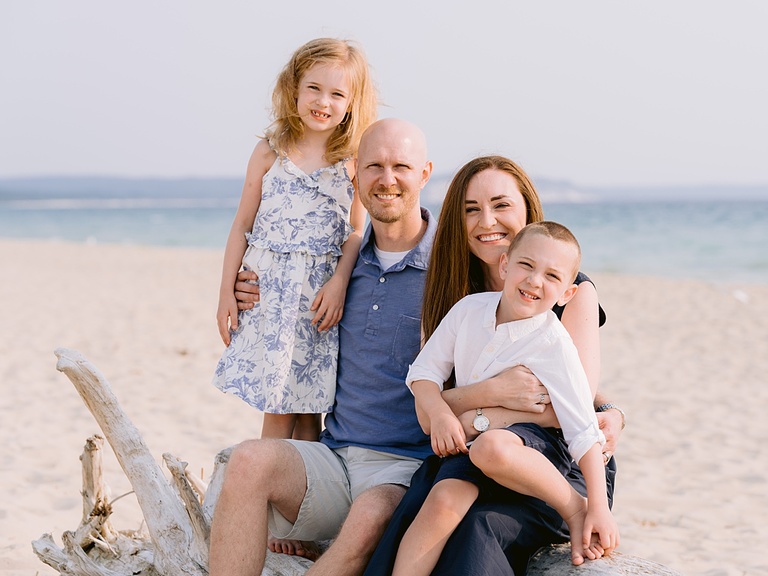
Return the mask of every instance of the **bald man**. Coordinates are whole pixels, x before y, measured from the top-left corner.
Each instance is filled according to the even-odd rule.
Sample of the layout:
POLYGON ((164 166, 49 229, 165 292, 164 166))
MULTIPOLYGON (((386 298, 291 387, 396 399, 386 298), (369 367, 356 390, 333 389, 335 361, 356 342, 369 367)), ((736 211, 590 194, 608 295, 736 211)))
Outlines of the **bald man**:
POLYGON ((343 317, 339 325, 340 342, 336 396, 333 412, 327 415, 320 442, 267 439, 246 441, 233 448, 212 523, 210 558, 210 576, 260 575, 265 561, 268 533, 277 538, 305 541, 336 539, 306 574, 315 575, 361 574, 421 460, 431 454, 430 441, 418 425, 412 396, 404 383, 408 367, 419 351, 421 307, 424 282, 437 221, 420 205, 420 193, 433 171, 422 131, 403 120, 387 119, 376 122, 363 134, 356 164, 356 190, 371 217, 347 291, 343 317))

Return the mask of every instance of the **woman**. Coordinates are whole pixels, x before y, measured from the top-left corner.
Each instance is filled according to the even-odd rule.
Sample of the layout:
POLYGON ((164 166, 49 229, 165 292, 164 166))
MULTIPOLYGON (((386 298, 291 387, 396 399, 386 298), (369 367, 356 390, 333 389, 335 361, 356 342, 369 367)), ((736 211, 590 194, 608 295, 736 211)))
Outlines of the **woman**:
MULTIPOLYGON (((514 162, 499 156, 475 158, 460 169, 449 186, 441 212, 425 287, 422 320, 425 340, 430 336, 450 308, 466 294, 501 289, 498 261, 517 232, 529 223, 543 220, 543 212, 539 198, 529 177, 514 162)), ((524 575, 530 558, 544 544, 569 541, 566 526, 556 512, 539 500, 521 495, 497 485, 497 489, 480 497, 450 538, 433 575, 524 575)), ((446 389, 443 396, 456 414, 470 414, 480 407, 493 427, 498 428, 517 422, 531 422, 550 427, 558 427, 545 390, 525 367, 516 367, 490 380, 459 388, 446 389), (539 396, 531 398, 531 390, 537 390, 539 396)), ((604 314, 598 303, 596 290, 587 277, 580 273, 576 281, 581 287, 565 308, 555 309, 576 345, 593 392, 597 391, 600 363, 598 327, 604 322, 604 314)), ((366 576, 390 573, 399 542, 429 492, 441 460, 435 456, 428 458, 416 474, 366 570, 366 576)), ((594 404, 604 410, 597 416, 608 441, 604 448, 609 499, 612 498, 615 464, 610 457, 623 424, 623 414, 598 395, 594 404)), ((584 479, 575 464, 567 479, 580 493, 585 494, 584 479)), ((469 440, 477 435, 470 417, 462 420, 469 440)))

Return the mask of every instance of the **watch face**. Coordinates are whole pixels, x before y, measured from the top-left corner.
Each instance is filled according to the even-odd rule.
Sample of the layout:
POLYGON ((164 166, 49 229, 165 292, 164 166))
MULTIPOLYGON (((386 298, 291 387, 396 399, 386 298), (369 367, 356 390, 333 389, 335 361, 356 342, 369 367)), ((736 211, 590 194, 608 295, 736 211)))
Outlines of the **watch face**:
POLYGON ((487 430, 490 424, 489 419, 485 415, 479 414, 474 418, 473 423, 473 428, 479 432, 483 432, 487 430))

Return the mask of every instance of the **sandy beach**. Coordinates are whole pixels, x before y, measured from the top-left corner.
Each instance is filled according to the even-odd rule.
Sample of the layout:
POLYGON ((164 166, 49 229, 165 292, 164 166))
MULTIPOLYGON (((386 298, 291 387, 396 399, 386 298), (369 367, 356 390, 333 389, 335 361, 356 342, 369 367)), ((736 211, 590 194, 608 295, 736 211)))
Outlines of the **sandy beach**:
MULTIPOLYGON (((167 451, 188 462, 192 471, 208 476, 217 451, 260 432, 260 414, 239 400, 220 393, 209 382, 222 347, 214 322, 222 251, 0 240, 0 489, 0 576, 31 576, 57 573, 36 559, 29 542, 50 531, 58 542, 62 532, 77 527, 81 513, 79 456, 86 438, 100 430, 70 382, 55 369, 54 348, 77 349, 102 371, 157 459, 167 451)), ((728 576, 768 574, 768 560, 763 549, 768 540, 768 425, 764 417, 768 406, 768 285, 715 284, 697 281, 592 274, 609 321, 601 331, 603 358, 602 390, 627 412, 627 424, 618 452, 619 476, 614 509, 622 532, 621 552, 647 558, 689 575, 728 576)), ((113 524, 120 529, 137 528, 142 517, 131 495, 116 503, 113 524)), ((131 490, 110 451, 104 473, 115 497, 131 490)))

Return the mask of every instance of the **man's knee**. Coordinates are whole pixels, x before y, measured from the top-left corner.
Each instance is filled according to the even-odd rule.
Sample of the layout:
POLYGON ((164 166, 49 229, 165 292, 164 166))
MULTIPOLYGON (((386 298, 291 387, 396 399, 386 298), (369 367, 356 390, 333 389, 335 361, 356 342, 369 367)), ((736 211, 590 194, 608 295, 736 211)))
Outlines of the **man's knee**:
POLYGON ((278 440, 266 439, 262 440, 248 440, 236 445, 233 449, 228 462, 224 479, 223 490, 234 489, 244 492, 268 488, 274 478, 278 478, 280 470, 286 465, 286 460, 290 460, 289 456, 296 449, 288 443, 278 440))

